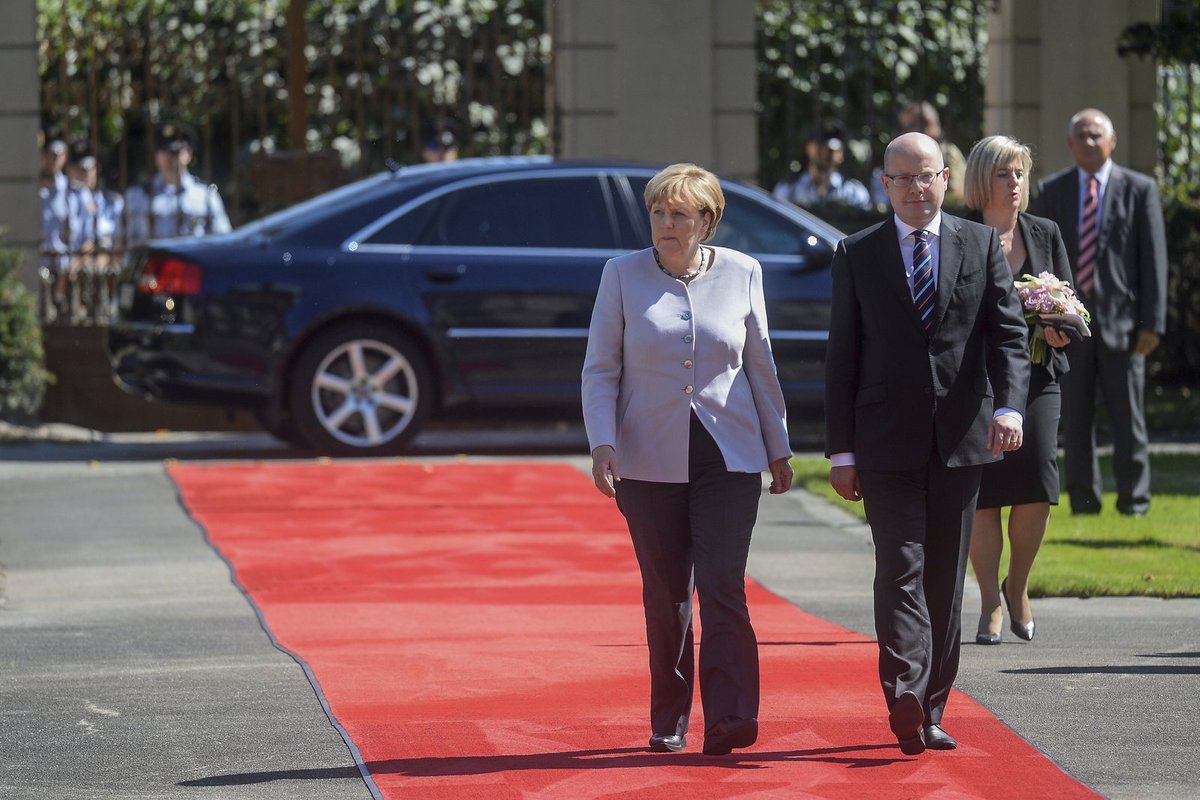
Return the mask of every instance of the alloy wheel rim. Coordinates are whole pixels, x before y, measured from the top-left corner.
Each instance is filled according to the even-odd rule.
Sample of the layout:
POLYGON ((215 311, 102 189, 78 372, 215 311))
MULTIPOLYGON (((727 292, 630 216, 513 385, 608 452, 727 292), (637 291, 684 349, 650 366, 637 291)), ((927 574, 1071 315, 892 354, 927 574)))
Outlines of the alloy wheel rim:
POLYGON ((387 343, 371 339, 358 339, 343 343, 328 353, 317 367, 311 386, 311 402, 316 418, 323 429, 336 440, 352 447, 367 448, 380 446, 394 439, 409 426, 419 405, 419 389, 413 365, 401 352, 387 343))

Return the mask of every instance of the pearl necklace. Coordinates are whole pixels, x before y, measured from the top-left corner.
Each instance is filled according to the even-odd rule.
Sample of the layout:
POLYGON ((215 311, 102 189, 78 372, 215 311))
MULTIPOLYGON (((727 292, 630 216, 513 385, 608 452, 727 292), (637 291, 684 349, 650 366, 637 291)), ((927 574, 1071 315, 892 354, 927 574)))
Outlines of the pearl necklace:
POLYGON ((663 265, 657 248, 652 248, 653 254, 658 268, 665 274, 672 278, 688 281, 700 275, 705 269, 705 255, 704 248, 700 246, 700 264, 693 270, 684 273, 680 275, 671 272, 663 265))

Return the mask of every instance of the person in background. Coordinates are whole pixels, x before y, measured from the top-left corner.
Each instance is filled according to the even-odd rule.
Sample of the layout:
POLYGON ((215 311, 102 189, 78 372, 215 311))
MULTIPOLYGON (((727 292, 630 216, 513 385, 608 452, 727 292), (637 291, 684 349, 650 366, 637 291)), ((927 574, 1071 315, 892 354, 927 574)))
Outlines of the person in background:
POLYGON ((231 231, 231 227, 224 205, 216 186, 200 182, 189 170, 193 155, 194 136, 187 127, 175 122, 165 122, 158 125, 155 132, 155 156, 156 174, 148 183, 132 185, 126 192, 126 244, 131 246, 150 239, 186 236, 200 236, 231 231))
POLYGON ((1024 316, 995 229, 941 212, 948 176, 937 141, 919 132, 894 138, 885 151, 883 177, 895 215, 839 242, 832 263, 832 298, 825 381, 826 456, 830 458, 830 483, 842 499, 863 501, 875 548, 874 612, 879 651, 879 675, 891 729, 905 755, 957 748, 957 742, 943 727, 945 708, 959 667, 961 605, 972 525, 983 465, 1020 448, 1029 369, 1024 316))
MULTIPOLYGON (((984 465, 970 547, 970 559, 981 592, 981 612, 975 641, 981 645, 1000 644, 1003 619, 1001 596, 1009 610, 1010 628, 1019 639, 1032 640, 1036 630, 1027 592, 1029 575, 1047 528, 1051 505, 1059 502, 1057 444, 1061 403, 1058 377, 1070 370, 1064 350, 1071 339, 1053 327, 1041 326, 1048 348, 1045 363, 1032 363, 1023 425, 1024 443, 1020 449, 1006 454, 1002 461, 984 465), (999 572, 1004 542, 1000 509, 1010 505, 1007 529, 1010 553, 1007 577, 1001 582, 999 572)), ((1069 283, 1073 280, 1059 226, 1050 220, 1027 214, 1032 157, 1028 147, 1009 137, 997 135, 980 140, 971 150, 966 162, 965 201, 973 211, 966 218, 995 227, 1005 257, 1013 277, 1048 272, 1069 283)))
MULTIPOLYGON (((897 114, 897 134, 912 132, 923 133, 938 141, 945 165, 949 170, 948 188, 946 194, 946 202, 952 206, 961 206, 964 202, 964 184, 966 161, 960 149, 954 144, 946 139, 940 121, 940 117, 935 107, 929 101, 913 101, 901 107, 897 114)), ((889 207, 888 195, 880 179, 880 174, 877 170, 872 179, 871 193, 873 202, 876 207, 884 209, 889 207)))
POLYGON ((70 145, 67 172, 70 183, 68 202, 70 218, 70 248, 72 255, 72 279, 82 291, 79 300, 85 307, 77 309, 78 313, 100 318, 107 312, 107 300, 110 296, 120 258, 119 245, 123 239, 121 227, 124 211, 124 201, 120 194, 106 190, 100 185, 98 161, 88 140, 75 140, 70 145))
POLYGON ((456 161, 459 157, 459 139, 455 125, 447 123, 440 125, 427 127, 424 132, 423 139, 422 160, 426 163, 435 163, 456 161))
POLYGON ((732 249, 702 245, 715 234, 726 203, 717 177, 693 164, 675 164, 659 172, 644 189, 653 247, 611 259, 604 267, 591 321, 582 378, 583 413, 592 455, 592 475, 598 491, 615 500, 627 523, 641 573, 650 667, 650 750, 679 751, 686 747, 695 678, 692 615, 692 591, 698 592, 702 634, 699 652, 699 683, 705 723, 703 753, 718 756, 755 743, 758 732, 759 686, 758 650, 745 595, 745 568, 762 490, 761 471, 770 469, 772 495, 786 492, 793 482, 784 401, 769 343, 761 267, 756 260, 732 249))
POLYGON ((42 282, 42 313, 44 322, 52 322, 67 312, 70 259, 68 242, 70 237, 69 223, 70 215, 68 205, 69 181, 64 171, 67 158, 67 144, 59 128, 49 127, 39 132, 40 145, 39 187, 38 192, 41 209, 40 277, 42 282))
POLYGON ((816 127, 808 138, 806 145, 807 167, 796 178, 779 181, 773 189, 774 196, 780 200, 807 207, 825 203, 838 202, 857 208, 870 208, 870 194, 862 182, 843 176, 839 170, 845 159, 846 133, 844 125, 840 121, 830 120, 816 127))
POLYGON ((1111 157, 1118 139, 1110 118, 1100 110, 1090 108, 1080 111, 1069 121, 1068 144, 1077 164, 1041 180, 1033 210, 1057 222, 1062 230, 1079 295, 1090 313, 1094 336, 1072 344, 1067 351, 1071 369, 1063 383, 1066 425, 1064 449, 1065 485, 1073 514, 1096 514, 1101 510, 1102 483, 1096 451, 1095 420, 1097 386, 1111 419, 1117 511, 1123 515, 1140 516, 1148 512, 1151 501, 1148 437, 1144 411, 1145 358, 1157 347, 1166 325, 1167 291, 1167 244, 1160 198, 1155 179, 1115 164, 1111 157))

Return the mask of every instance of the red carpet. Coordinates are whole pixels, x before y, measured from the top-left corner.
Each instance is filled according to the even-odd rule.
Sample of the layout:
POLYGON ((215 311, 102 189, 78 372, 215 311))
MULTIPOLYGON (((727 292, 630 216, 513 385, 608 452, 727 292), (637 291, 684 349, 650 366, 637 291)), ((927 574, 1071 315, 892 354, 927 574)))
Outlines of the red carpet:
POLYGON ((750 604, 762 650, 761 738, 754 747, 719 759, 700 755, 703 722, 697 701, 688 751, 676 755, 646 752, 648 680, 637 571, 621 516, 581 472, 566 465, 381 463, 170 467, 186 506, 227 560, 277 642, 307 664, 339 725, 347 732, 382 797, 421 800, 535 798, 634 800, 756 800, 768 798, 1097 798, 963 694, 951 698, 949 722, 961 745, 956 752, 904 757, 887 729, 875 672, 874 642, 813 617, 753 584, 750 604))

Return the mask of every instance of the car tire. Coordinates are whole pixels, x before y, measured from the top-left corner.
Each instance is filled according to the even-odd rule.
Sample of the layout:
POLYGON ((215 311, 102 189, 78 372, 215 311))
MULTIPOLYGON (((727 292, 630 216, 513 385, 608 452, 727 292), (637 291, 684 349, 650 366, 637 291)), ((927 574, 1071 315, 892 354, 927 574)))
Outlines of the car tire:
POLYGON ((392 327, 378 323, 343 324, 317 336, 298 357, 289 382, 289 404, 291 418, 301 436, 316 450, 328 455, 381 456, 403 453, 427 420, 434 405, 433 381, 425 356, 409 339, 392 327))

